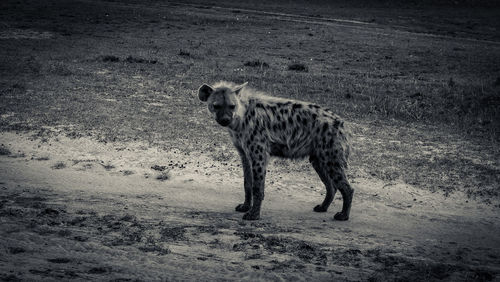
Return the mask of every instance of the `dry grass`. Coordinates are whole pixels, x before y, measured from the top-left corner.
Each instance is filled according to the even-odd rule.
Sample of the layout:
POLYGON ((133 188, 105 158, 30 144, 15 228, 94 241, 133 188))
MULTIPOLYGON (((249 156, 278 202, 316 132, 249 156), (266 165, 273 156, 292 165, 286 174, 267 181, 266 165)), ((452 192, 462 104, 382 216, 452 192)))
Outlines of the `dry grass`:
POLYGON ((11 152, 7 147, 3 146, 3 143, 0 147, 0 155, 3 156, 7 156, 11 154, 11 152))
POLYGON ((66 168, 66 164, 63 162, 58 162, 56 163, 52 166, 50 167, 53 169, 62 169, 66 168))

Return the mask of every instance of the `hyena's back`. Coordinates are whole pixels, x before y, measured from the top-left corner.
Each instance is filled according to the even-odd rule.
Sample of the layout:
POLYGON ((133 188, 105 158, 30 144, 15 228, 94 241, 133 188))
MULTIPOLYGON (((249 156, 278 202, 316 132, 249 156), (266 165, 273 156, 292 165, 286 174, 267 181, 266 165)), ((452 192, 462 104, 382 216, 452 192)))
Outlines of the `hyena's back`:
POLYGON ((328 110, 317 105, 300 101, 288 100, 272 97, 260 95, 256 95, 248 99, 248 106, 244 118, 242 130, 251 128, 255 131, 260 131, 266 134, 264 142, 269 142, 270 148, 270 154, 274 156, 290 158, 300 158, 312 156, 320 157, 334 154, 336 154, 342 166, 346 166, 349 153, 349 149, 346 131, 344 127, 344 121, 339 117, 328 110))

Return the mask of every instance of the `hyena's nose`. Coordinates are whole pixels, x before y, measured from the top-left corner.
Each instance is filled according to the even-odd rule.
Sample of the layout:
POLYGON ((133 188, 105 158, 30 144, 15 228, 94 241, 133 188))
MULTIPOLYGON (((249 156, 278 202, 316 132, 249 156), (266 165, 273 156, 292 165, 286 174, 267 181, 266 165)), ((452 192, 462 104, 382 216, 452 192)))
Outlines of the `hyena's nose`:
POLYGON ((217 121, 220 125, 226 127, 224 126, 228 126, 231 122, 231 119, 229 118, 220 118, 222 119, 217 119, 217 121))

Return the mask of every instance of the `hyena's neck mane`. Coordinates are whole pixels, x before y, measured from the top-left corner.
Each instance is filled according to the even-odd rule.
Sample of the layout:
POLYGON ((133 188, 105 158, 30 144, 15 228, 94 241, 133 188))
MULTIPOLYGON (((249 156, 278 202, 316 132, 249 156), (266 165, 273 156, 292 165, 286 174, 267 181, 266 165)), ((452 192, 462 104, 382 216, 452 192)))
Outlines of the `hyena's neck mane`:
MULTIPOLYGON (((266 95, 262 92, 253 89, 248 87, 243 88, 239 95, 239 107, 235 117, 234 123, 228 128, 234 132, 238 132, 250 126, 256 124, 254 119, 263 118, 256 114, 259 110, 255 108, 270 106, 274 105, 278 103, 284 103, 289 101, 287 100, 276 97, 266 95)), ((265 120, 261 120, 262 123, 265 120)))

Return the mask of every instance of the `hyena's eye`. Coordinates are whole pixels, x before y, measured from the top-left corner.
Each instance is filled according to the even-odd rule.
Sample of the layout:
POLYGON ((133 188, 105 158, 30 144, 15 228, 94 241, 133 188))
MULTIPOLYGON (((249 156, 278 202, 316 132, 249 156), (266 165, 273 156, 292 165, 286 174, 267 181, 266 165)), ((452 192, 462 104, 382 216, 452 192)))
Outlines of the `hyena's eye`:
POLYGON ((234 110, 235 109, 235 105, 230 105, 228 106, 230 110, 234 110))
POLYGON ((213 107, 215 110, 219 110, 223 107, 222 106, 217 104, 216 106, 214 103, 213 107))

